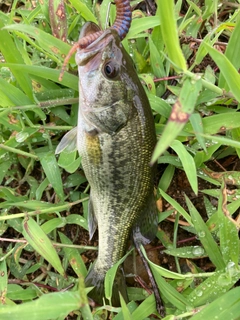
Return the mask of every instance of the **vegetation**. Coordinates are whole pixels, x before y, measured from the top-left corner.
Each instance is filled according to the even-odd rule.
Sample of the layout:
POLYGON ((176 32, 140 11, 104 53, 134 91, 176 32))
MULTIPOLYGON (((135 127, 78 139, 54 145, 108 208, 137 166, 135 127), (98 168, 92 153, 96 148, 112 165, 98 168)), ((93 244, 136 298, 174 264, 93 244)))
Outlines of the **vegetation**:
MULTIPOLYGON (((240 319, 239 256, 239 237, 240 178, 239 169, 240 143, 240 76, 238 72, 240 65, 240 5, 238 1, 196 0, 158 0, 157 10, 139 5, 137 1, 132 1, 134 19, 130 30, 123 44, 134 60, 139 77, 145 85, 154 115, 159 140, 153 157, 163 172, 157 186, 158 196, 171 204, 171 208, 158 215, 160 223, 174 212, 173 233, 170 238, 165 230, 160 229, 156 236, 166 248, 165 253, 174 257, 176 267, 174 272, 149 261, 165 305, 167 319, 240 319), (173 196, 167 194, 178 170, 184 170, 193 192, 181 203, 173 196), (201 181, 205 182, 206 188, 200 190, 204 200, 207 215, 202 217, 190 199, 191 194, 198 194, 201 181), (182 229, 195 236, 198 244, 178 245, 178 236, 182 229), (179 259, 186 261, 190 272, 185 273, 181 270, 179 259), (199 263, 204 258, 211 266, 209 272, 199 263)), ((104 0, 100 5, 90 0, 70 0, 56 10, 62 0, 48 1, 13 0, 0 3, 0 50, 1 54, 0 77, 0 233, 0 319, 27 319, 104 319, 108 317, 117 319, 133 319, 158 318, 154 297, 139 287, 129 287, 130 302, 126 305, 124 300, 120 309, 107 306, 90 308, 84 286, 84 278, 87 272, 83 252, 98 249, 76 241, 78 232, 87 230, 87 216, 88 186, 81 169, 81 161, 76 152, 63 153, 57 158, 54 151, 64 133, 76 125, 78 105, 78 79, 74 57, 70 59, 69 71, 65 73, 61 83, 58 77, 65 56, 71 48, 72 41, 77 41, 80 29, 85 21, 96 21, 104 28, 110 0, 104 0), (72 228, 74 236, 68 231, 72 228)), ((106 279, 107 296, 111 296, 111 286, 115 268, 111 268, 106 279)), ((115 9, 112 5, 109 16, 111 24, 114 19, 115 9)))

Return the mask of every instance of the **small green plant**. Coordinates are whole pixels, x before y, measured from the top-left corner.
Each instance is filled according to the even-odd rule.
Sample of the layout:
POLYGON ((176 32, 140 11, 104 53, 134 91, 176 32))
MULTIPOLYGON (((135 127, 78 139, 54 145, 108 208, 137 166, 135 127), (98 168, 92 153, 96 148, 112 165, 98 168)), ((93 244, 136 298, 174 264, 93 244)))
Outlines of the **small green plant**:
MULTIPOLYGON (((239 1, 194 0, 188 1, 158 0, 156 12, 149 15, 140 7, 135 9, 137 2, 132 2, 134 19, 123 45, 132 57, 139 76, 145 86, 155 119, 156 131, 159 138, 152 160, 158 163, 164 170, 158 182, 158 195, 171 205, 172 209, 159 214, 159 223, 176 211, 172 241, 164 230, 157 232, 157 238, 164 244, 166 253, 174 257, 176 265, 175 273, 149 261, 166 308, 166 319, 240 319, 240 288, 236 285, 240 278, 239 257, 239 232, 240 182, 239 166, 240 146, 240 76, 238 72, 240 49, 239 34, 240 30, 239 1), (207 218, 203 219, 189 197, 185 197, 186 206, 167 194, 177 170, 184 170, 194 195, 203 192, 207 218), (186 223, 185 229, 198 239, 198 245, 178 246, 179 218, 186 223), (212 170, 212 162, 232 158, 237 164, 230 169, 212 170), (207 272, 198 266, 198 260, 207 256, 211 264, 211 271, 207 272), (179 258, 185 259, 191 272, 183 273, 179 265, 179 258), (199 181, 205 181, 209 187, 199 189, 199 181), (214 206, 209 199, 216 199, 214 206), (162 98, 167 90, 168 96, 162 98)), ((5 10, 0 11, 0 52, 1 56, 0 73, 0 237, 0 319, 57 319, 74 318, 95 319, 111 317, 117 319, 143 319, 157 317, 154 296, 139 288, 128 288, 130 301, 127 305, 122 299, 121 309, 108 306, 90 308, 87 298, 88 289, 84 289, 84 277, 88 274, 82 253, 98 248, 74 243, 75 239, 64 232, 68 226, 88 231, 87 220, 88 185, 81 169, 81 161, 76 151, 63 153, 56 159, 55 150, 63 134, 76 126, 78 106, 78 79, 74 57, 69 60, 69 70, 59 82, 59 73, 65 57, 73 42, 77 41, 81 27, 85 21, 94 21, 104 28, 110 0, 105 0, 99 5, 86 0, 44 1, 15 0, 11 3, 4 2, 5 10)), ((106 279, 107 295, 111 296, 112 279, 116 271, 114 266, 108 273, 106 279)), ((112 5, 108 16, 111 24, 114 19, 115 11, 112 5)))

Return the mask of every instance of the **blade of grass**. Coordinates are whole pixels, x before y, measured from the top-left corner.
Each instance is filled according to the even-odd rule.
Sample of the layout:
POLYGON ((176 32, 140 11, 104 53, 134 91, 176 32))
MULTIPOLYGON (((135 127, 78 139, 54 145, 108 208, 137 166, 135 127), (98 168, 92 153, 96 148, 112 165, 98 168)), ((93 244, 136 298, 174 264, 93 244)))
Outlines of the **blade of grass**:
POLYGON ((176 21, 175 17, 174 6, 174 0, 158 0, 158 13, 160 18, 161 24, 161 30, 164 42, 170 59, 174 64, 174 66, 177 72, 183 72, 187 70, 186 61, 184 57, 179 43, 178 34, 177 30, 178 30, 176 21))
MULTIPOLYGON (((57 63, 58 62, 63 61, 64 57, 63 55, 67 55, 67 54, 71 48, 72 47, 68 44, 56 38, 52 35, 36 27, 30 25, 18 24, 12 24, 14 25, 9 25, 4 27, 5 30, 8 30, 16 32, 20 37, 22 32, 23 33, 29 35, 34 38, 39 46, 38 49, 45 53, 49 53, 54 60, 55 58, 57 63)), ((72 58, 71 56, 70 63, 75 63, 73 56, 72 58)))
POLYGON ((219 224, 220 242, 220 247, 222 254, 223 259, 226 265, 230 262, 235 263, 233 264, 238 265, 239 257, 239 240, 238 231, 236 225, 232 222, 234 221, 231 217, 229 212, 227 208, 227 192, 225 183, 223 181, 222 185, 218 205, 218 220, 219 224))
POLYGON ((204 45, 208 51, 210 55, 220 69, 222 74, 223 75, 230 90, 234 95, 236 99, 240 102, 240 76, 238 72, 229 59, 224 55, 215 49, 210 46, 206 43, 204 45))
MULTIPOLYGON (((240 20, 239 18, 233 31, 227 46, 225 53, 226 58, 229 59, 229 60, 236 69, 237 70, 239 70, 240 64, 239 60, 240 50, 240 43, 239 39, 240 29, 240 20)), ((219 85, 222 89, 223 88, 228 91, 229 89, 224 76, 223 72, 220 73, 219 81, 219 85)))
MULTIPOLYGON (((85 265, 80 254, 79 253, 78 249, 72 248, 63 248, 63 249, 70 264, 78 277, 83 276, 84 278, 87 274, 87 270, 85 265)), ((72 242, 63 234, 64 233, 58 232, 60 239, 63 244, 71 244, 72 246, 72 242)))
POLYGON ((127 256, 131 253, 133 249, 132 249, 122 258, 107 271, 104 283, 105 291, 105 295, 108 300, 111 300, 112 294, 112 289, 114 280, 118 267, 123 263, 127 256))
POLYGON ((193 224, 194 224, 194 227, 203 246, 210 259, 214 264, 218 270, 224 269, 225 268, 225 264, 217 244, 214 240, 211 234, 206 225, 202 219, 202 218, 192 203, 186 195, 185 196, 186 202, 191 215, 193 224))
POLYGON ((174 140, 171 144, 170 146, 177 154, 180 159, 184 170, 187 176, 189 182, 195 194, 199 193, 198 192, 198 188, 197 173, 195 163, 193 158, 187 151, 181 142, 177 140, 174 140))
POLYGON ((93 320, 93 318, 87 296, 85 288, 84 280, 83 276, 79 276, 79 289, 78 287, 80 299, 79 300, 81 301, 81 305, 80 309, 81 311, 81 315, 83 319, 84 320, 93 320))
MULTIPOLYGON (((156 26, 160 25, 160 22, 159 17, 153 16, 149 16, 151 17, 146 17, 138 19, 135 19, 132 21, 130 29, 125 39, 129 39, 133 38, 137 35, 139 35, 141 36, 141 32, 142 32, 150 28, 154 28, 156 26)), ((144 37, 147 35, 143 34, 142 35, 144 37)))
POLYGON ((204 281, 199 285, 189 294, 188 298, 192 303, 194 307, 197 307, 213 301, 220 296, 221 296, 227 291, 238 281, 240 276, 240 272, 236 266, 231 266, 224 269, 216 272, 211 276, 204 281))
POLYGON ((46 176, 53 187, 60 200, 64 200, 63 184, 62 183, 61 175, 55 156, 53 152, 43 153, 43 155, 39 152, 39 156, 41 164, 46 175, 46 176))
POLYGON ((9 299, 14 300, 18 300, 27 301, 34 299, 38 297, 38 293, 36 289, 37 288, 32 289, 30 288, 24 289, 21 287, 17 285, 13 284, 9 284, 8 287, 8 293, 7 295, 9 299))
POLYGON ((54 218, 44 222, 41 226, 41 227, 44 233, 47 235, 52 232, 56 229, 58 228, 62 228, 66 225, 66 221, 65 218, 54 218))
MULTIPOLYGON (((182 295, 176 290, 167 282, 164 279, 161 275, 162 274, 162 270, 161 269, 165 270, 167 274, 171 272, 169 271, 164 269, 151 262, 148 258, 146 254, 145 249, 141 245, 141 249, 143 253, 149 264, 154 276, 154 278, 160 290, 161 295, 165 296, 169 302, 181 310, 186 310, 187 307, 191 307, 191 303, 182 295)), ((179 279, 182 279, 181 274, 175 274, 179 276, 178 280, 179 279)))
POLYGON ((1 106, 11 106, 27 105, 32 104, 32 102, 27 95, 23 93, 20 89, 9 83, 1 78, 0 79, 0 90, 1 96, 0 98, 1 106))
MULTIPOLYGON (((86 198, 78 200, 74 202, 70 202, 62 204, 52 204, 50 207, 50 208, 40 210, 30 211, 28 212, 28 216, 35 216, 40 214, 49 213, 60 212, 65 210, 69 210, 72 206, 85 201, 89 199, 87 196, 86 198)), ((24 212, 22 213, 17 213, 10 215, 5 215, 0 216, 0 221, 16 219, 17 218, 22 218, 26 216, 26 213, 24 212)), ((79 225, 80 224, 84 225, 86 224, 87 226, 87 222, 83 222, 83 224, 80 219, 79 225)), ((67 218, 72 216, 73 215, 69 215, 66 219, 68 222, 68 219, 67 218)), ((76 221, 76 218, 74 218, 74 221, 76 221)))
MULTIPOLYGON (((3 22, 4 21, 0 19, 0 51, 4 57, 4 58, 6 62, 15 64, 15 63, 19 64, 23 63, 23 60, 21 55, 15 44, 13 39, 8 32, 8 31, 1 29, 5 27, 3 22)), ((13 70, 14 71, 12 71, 20 86, 27 96, 31 102, 30 103, 34 101, 33 95, 33 91, 31 81, 29 77, 26 73, 22 72, 17 72, 13 70)))
POLYGON ((168 195, 162 190, 160 190, 160 192, 161 196, 177 210, 185 219, 190 225, 193 225, 191 216, 189 215, 179 203, 168 195))
POLYGON ((162 189, 165 193, 166 192, 170 185, 172 181, 175 171, 175 167, 173 165, 169 164, 162 175, 158 185, 158 189, 162 189))
POLYGON ((7 268, 6 264, 6 260, 5 259, 1 261, 0 262, 0 274, 1 278, 0 285, 0 304, 4 305, 6 301, 7 288, 8 278, 7 268))
POLYGON ((63 0, 50 0, 49 3, 49 16, 52 32, 55 37, 62 40, 62 41, 66 42, 67 38, 67 17, 63 0))
POLYGON ((69 1, 73 6, 86 21, 91 21, 96 23, 97 24, 98 22, 94 15, 93 14, 89 9, 84 2, 77 0, 69 0, 69 1))
POLYGON ((120 295, 120 302, 122 310, 122 312, 124 320, 131 320, 132 318, 131 314, 126 304, 126 303, 121 294, 120 295))
POLYGON ((188 78, 184 82, 183 86, 181 90, 179 98, 173 107, 170 117, 162 135, 157 144, 154 151, 152 158, 151 163, 154 163, 158 158, 169 146, 181 131, 185 125, 193 111, 197 100, 198 95, 202 87, 202 83, 200 79, 194 81, 188 78))
POLYGON ((81 305, 80 295, 76 292, 72 292, 68 291, 66 292, 61 292, 46 294, 35 300, 31 302, 27 302, 22 304, 4 306, 4 308, 0 308, 0 318, 6 320, 20 320, 19 316, 23 319, 40 320, 58 319, 60 316, 63 320, 71 311, 78 310, 81 305), (52 307, 56 305, 58 307, 52 307))
POLYGON ((35 220, 30 217, 27 217, 23 222, 23 232, 22 232, 25 238, 33 248, 51 264, 63 277, 64 275, 64 271, 61 262, 57 253, 48 237, 46 235, 41 228, 36 222, 35 220))
POLYGON ((203 129, 202 118, 199 113, 193 113, 190 117, 190 121, 193 127, 193 129, 196 135, 196 137, 203 150, 207 153, 206 145, 205 144, 205 140, 201 135, 202 132, 203 134, 203 129))
MULTIPOLYGON (((231 112, 227 113, 223 113, 202 118, 202 122, 204 130, 204 134, 215 134, 222 131, 229 130, 240 127, 239 126, 240 120, 240 113, 236 112, 231 112)), ((193 126, 189 123, 185 126, 184 130, 190 133, 194 133, 193 126)), ((210 138, 213 139, 213 137, 210 138)))
POLYGON ((233 140, 228 138, 226 138, 223 136, 212 136, 204 134, 201 135, 207 139, 210 139, 217 142, 221 143, 223 145, 230 146, 237 149, 240 149, 240 141, 233 140))
POLYGON ((192 317, 191 316, 191 320, 213 319, 224 320, 228 319, 229 320, 235 320, 240 318, 240 307, 239 309, 240 301, 240 287, 233 289, 206 306, 205 307, 205 308, 192 317))
MULTIPOLYGON (((17 72, 21 72, 23 70, 28 73, 38 76, 44 79, 48 79, 53 81, 57 83, 61 83, 63 85, 67 87, 75 90, 78 91, 78 77, 73 75, 66 72, 64 74, 63 78, 61 82, 58 80, 60 71, 49 68, 42 66, 30 66, 18 64, 14 65, 15 64, 2 64, 2 66, 5 66, 17 71, 17 72)), ((19 103, 16 105, 29 105, 33 103, 28 101, 29 102, 23 103, 19 103)))
POLYGON ((137 309, 133 311, 132 315, 132 319, 144 320, 152 314, 156 312, 156 303, 155 298, 153 294, 152 294, 144 300, 138 307, 137 309))
POLYGON ((186 246, 188 247, 174 248, 170 248, 166 250, 163 251, 166 253, 175 256, 178 258, 186 258, 191 259, 203 257, 206 255, 205 252, 205 250, 200 246, 186 246))

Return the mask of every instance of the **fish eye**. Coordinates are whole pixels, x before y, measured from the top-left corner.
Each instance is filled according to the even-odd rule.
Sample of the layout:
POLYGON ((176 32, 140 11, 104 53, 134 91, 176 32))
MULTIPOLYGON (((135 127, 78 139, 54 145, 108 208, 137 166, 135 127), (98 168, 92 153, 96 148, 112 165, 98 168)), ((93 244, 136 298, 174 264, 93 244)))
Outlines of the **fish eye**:
POLYGON ((114 62, 110 60, 111 61, 108 61, 104 64, 103 69, 103 74, 104 74, 106 78, 111 79, 113 79, 117 77, 119 73, 119 66, 114 62))

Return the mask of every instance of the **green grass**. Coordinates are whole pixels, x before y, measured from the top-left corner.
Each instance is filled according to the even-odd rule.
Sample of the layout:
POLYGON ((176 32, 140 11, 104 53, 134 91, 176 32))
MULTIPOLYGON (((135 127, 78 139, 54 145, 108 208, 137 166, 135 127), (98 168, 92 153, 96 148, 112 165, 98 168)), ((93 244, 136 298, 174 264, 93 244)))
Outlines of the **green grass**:
MULTIPOLYGON (((145 85, 155 119, 157 134, 159 138, 152 160, 162 164, 165 170, 158 183, 158 194, 169 203, 177 213, 171 241, 163 230, 156 235, 165 246, 167 254, 175 258, 177 272, 173 272, 149 262, 162 296, 166 310, 165 320, 182 319, 240 319, 240 288, 236 285, 240 278, 239 257, 239 219, 237 215, 240 205, 240 173, 233 168, 230 172, 219 169, 216 173, 211 170, 211 163, 229 157, 236 159, 240 156, 240 115, 239 111, 240 93, 239 57, 240 5, 238 1, 195 0, 187 1, 158 0, 156 16, 148 16, 140 10, 135 11, 131 28, 123 44, 133 58, 140 78, 145 85), (203 180, 211 184, 211 188, 202 190, 208 219, 203 219, 187 196, 185 206, 167 194, 177 169, 184 170, 193 192, 199 194, 199 181, 203 180), (199 241, 199 246, 178 246, 177 240, 180 227, 177 222, 179 218, 188 222, 187 230, 191 236, 196 235, 199 241), (212 267, 210 272, 205 272, 196 263, 202 257, 209 257, 212 267), (179 258, 187 259, 191 272, 184 274, 179 267, 179 258), (161 98, 167 89, 170 93, 165 100, 161 98), (169 82, 168 77, 175 77, 175 83, 169 82), (209 199, 215 199, 217 205, 213 206, 209 199), (212 63, 205 63, 207 57, 211 57, 212 63)), ((87 271, 82 255, 86 250, 96 250, 96 248, 73 244, 64 232, 64 226, 76 225, 87 230, 87 216, 88 186, 81 169, 81 161, 76 151, 56 157, 54 152, 63 134, 76 126, 78 105, 78 79, 73 56, 70 61, 69 72, 65 72, 62 83, 58 80, 60 69, 71 44, 61 40, 77 41, 80 29, 85 20, 98 21, 103 27, 110 0, 104 0, 101 5, 93 6, 91 0, 71 0, 65 3, 66 19, 58 22, 55 14, 49 16, 48 1, 36 1, 36 8, 27 0, 14 0, 8 13, 0 12, 0 52, 1 56, 0 73, 0 228, 0 319, 65 319, 69 314, 69 319, 105 319, 109 310, 113 319, 151 319, 156 312, 154 296, 139 288, 129 288, 130 303, 126 305, 123 300, 121 308, 106 306, 91 309, 88 304, 84 281, 87 271), (57 30, 57 23, 61 23, 58 38, 52 36, 57 30)), ((112 276, 117 269, 113 267, 106 276, 107 294, 111 295, 112 276)), ((170 210, 159 215, 160 222, 171 214, 170 210)), ((110 12, 110 21, 114 21, 114 7, 110 12)), ((54 0, 55 9, 60 1, 54 0)), ((6 0, 6 9, 10 4, 6 0)))

